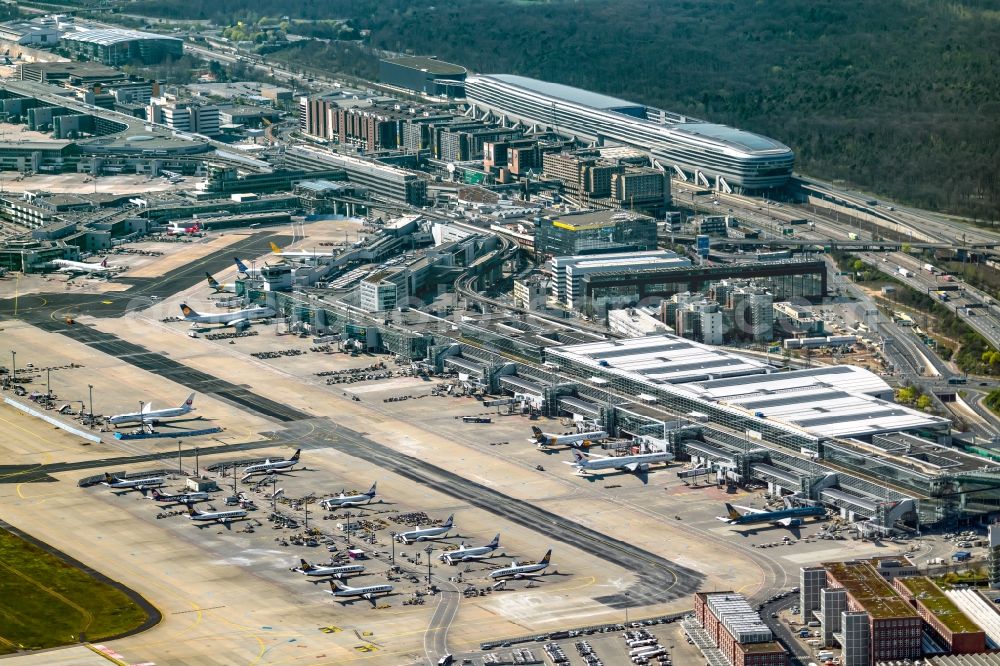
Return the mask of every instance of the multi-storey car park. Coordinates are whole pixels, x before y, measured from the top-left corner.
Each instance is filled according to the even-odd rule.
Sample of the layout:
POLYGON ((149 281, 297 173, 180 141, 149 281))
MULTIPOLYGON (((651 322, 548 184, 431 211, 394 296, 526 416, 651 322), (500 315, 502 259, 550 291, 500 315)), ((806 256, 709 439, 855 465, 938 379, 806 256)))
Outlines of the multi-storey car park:
POLYGON ((466 98, 473 112, 492 114, 503 119, 544 127, 558 133, 600 143, 619 143, 646 150, 660 167, 674 171, 684 180, 691 178, 705 186, 713 185, 724 191, 757 191, 784 186, 791 177, 794 160, 794 152, 780 142, 760 135, 572 87, 514 75, 493 74, 469 76, 466 80, 466 98))

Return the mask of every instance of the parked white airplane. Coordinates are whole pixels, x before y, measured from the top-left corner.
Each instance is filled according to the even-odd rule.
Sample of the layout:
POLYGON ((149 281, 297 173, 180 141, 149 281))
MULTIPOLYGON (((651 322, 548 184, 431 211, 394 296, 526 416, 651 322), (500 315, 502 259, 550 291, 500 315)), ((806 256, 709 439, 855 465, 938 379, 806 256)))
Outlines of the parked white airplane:
POLYGON ((244 469, 244 477, 274 471, 278 471, 289 470, 297 464, 300 458, 301 449, 297 449, 291 458, 272 461, 267 458, 264 463, 252 465, 244 469))
POLYGON ((356 564, 335 566, 319 566, 310 564, 304 559, 300 559, 301 565, 295 570, 306 576, 311 577, 327 577, 342 578, 352 574, 360 574, 365 570, 365 566, 356 564))
POLYGON ((142 412, 128 413, 116 415, 109 418, 109 422, 114 425, 133 423, 145 423, 154 425, 165 419, 179 417, 187 414, 194 410, 193 406, 193 401, 195 394, 191 393, 180 407, 152 411, 152 402, 143 405, 142 412))
POLYGON ((188 504, 188 519, 195 521, 216 521, 224 524, 247 516, 247 510, 243 509, 238 509, 223 511, 199 512, 190 504, 188 504))
POLYGON ((574 466, 578 475, 582 475, 588 472, 610 470, 618 470, 630 472, 646 471, 651 464, 671 462, 674 458, 673 454, 666 452, 661 452, 613 457, 602 456, 598 457, 588 454, 589 458, 578 451, 574 451, 574 461, 562 461, 566 464, 574 466))
POLYGON ((437 527, 420 528, 418 525, 417 529, 401 533, 396 536, 397 541, 406 544, 427 539, 433 537, 444 535, 453 528, 453 515, 450 515, 444 523, 437 527))
POLYGON ((212 275, 207 272, 205 274, 207 278, 208 284, 214 291, 214 293, 235 293, 235 283, 220 283, 214 279, 212 275))
POLYGON ((498 569, 490 572, 489 577, 493 579, 534 577, 541 574, 535 573, 543 571, 549 566, 551 557, 551 548, 545 554, 541 560, 535 564, 528 564, 522 565, 513 560, 511 566, 498 569))
POLYGON ((381 594, 386 594, 392 591, 393 586, 388 584, 384 584, 359 587, 350 587, 345 585, 338 579, 333 579, 330 581, 331 589, 329 593, 336 597, 360 597, 370 602, 374 608, 377 596, 381 594))
POLYGON ((272 308, 264 306, 256 306, 252 308, 227 313, 207 315, 199 313, 185 304, 181 304, 183 319, 194 324, 210 324, 214 323, 241 328, 247 326, 254 320, 268 319, 276 314, 272 308))
POLYGON ((440 555, 440 559, 450 565, 456 565, 461 562, 484 558, 490 556, 499 546, 499 532, 491 542, 483 546, 477 547, 466 547, 463 541, 458 549, 450 551, 440 555))
POLYGON ((608 438, 608 433, 603 431, 594 431, 571 434, 563 434, 559 435, 546 433, 537 427, 532 427, 533 437, 531 441, 535 441, 539 449, 547 446, 564 445, 576 448, 585 448, 589 447, 591 443, 601 441, 608 438))
POLYGON ((174 222, 167 226, 166 233, 169 235, 192 235, 197 233, 200 231, 200 227, 197 223, 191 224, 181 224, 177 222, 174 222))
POLYGON ((332 509, 340 507, 352 507, 370 503, 376 496, 376 482, 373 483, 369 490, 362 494, 349 496, 342 492, 338 495, 324 499, 319 504, 328 509, 332 509))
POLYGON ((165 477, 161 476, 149 477, 144 477, 132 479, 122 479, 118 477, 113 477, 111 474, 105 473, 105 481, 101 483, 113 489, 129 489, 142 490, 146 488, 153 488, 163 485, 165 477))
POLYGON ((332 257, 337 254, 333 251, 320 251, 290 250, 279 248, 275 243, 271 242, 270 244, 273 254, 277 255, 284 258, 302 258, 325 257, 332 257))
POLYGON ((59 259, 52 260, 51 263, 59 268, 58 272, 76 274, 99 274, 103 275, 115 272, 117 268, 108 265, 106 257, 99 264, 59 259))
POLYGON ((164 494, 155 489, 153 489, 149 498, 158 502, 180 504, 188 504, 209 499, 210 495, 206 492, 191 492, 176 494, 164 494))

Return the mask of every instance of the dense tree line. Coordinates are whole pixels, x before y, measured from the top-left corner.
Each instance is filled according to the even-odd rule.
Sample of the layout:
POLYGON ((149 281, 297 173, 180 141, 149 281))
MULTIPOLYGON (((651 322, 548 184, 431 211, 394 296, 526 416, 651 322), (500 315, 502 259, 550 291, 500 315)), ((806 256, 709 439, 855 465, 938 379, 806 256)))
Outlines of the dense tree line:
MULTIPOLYGON (((371 30, 369 44, 375 48, 435 55, 483 72, 512 72, 580 86, 760 132, 782 140, 796 150, 799 170, 817 177, 840 180, 922 206, 955 212, 981 219, 1000 220, 1000 0, 813 0, 771 0, 756 2, 679 0, 553 1, 549 2, 393 0, 139 0, 133 11, 161 17, 211 19, 227 26, 249 12, 300 19, 348 19, 354 28, 371 30)), ((317 65, 330 53, 316 52, 317 65)))

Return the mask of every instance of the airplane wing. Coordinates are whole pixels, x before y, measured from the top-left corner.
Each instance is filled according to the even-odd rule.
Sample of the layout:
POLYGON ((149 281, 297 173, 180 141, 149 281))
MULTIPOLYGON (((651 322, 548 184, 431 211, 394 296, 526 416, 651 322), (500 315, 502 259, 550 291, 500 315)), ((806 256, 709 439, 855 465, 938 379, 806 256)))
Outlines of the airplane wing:
POLYGON ((376 607, 376 599, 374 595, 370 593, 365 593, 367 594, 362 595, 362 597, 371 603, 373 608, 376 607))
POLYGON ((641 463, 634 462, 632 463, 628 463, 621 468, 629 472, 634 473, 641 467, 641 463))

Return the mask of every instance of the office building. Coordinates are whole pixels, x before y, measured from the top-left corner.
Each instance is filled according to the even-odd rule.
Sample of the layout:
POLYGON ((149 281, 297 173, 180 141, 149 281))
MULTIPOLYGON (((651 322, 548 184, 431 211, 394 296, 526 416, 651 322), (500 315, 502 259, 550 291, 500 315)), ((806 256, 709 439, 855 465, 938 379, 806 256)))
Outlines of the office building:
POLYGON ((362 309, 369 312, 375 312, 391 310, 404 303, 408 296, 408 269, 401 267, 395 267, 373 273, 361 280, 359 287, 359 304, 362 309))
POLYGON ((367 188, 372 196, 419 206, 425 204, 426 182, 421 176, 397 167, 390 166, 374 161, 340 154, 325 150, 303 146, 296 146, 287 149, 285 156, 286 166, 307 171, 322 171, 341 170, 346 174, 348 182, 367 188))
MULTIPOLYGON (((542 165, 542 152, 536 139, 512 139, 510 140, 485 142, 483 146, 483 168, 487 171, 498 170, 501 174, 506 173, 515 176, 525 175, 529 170, 539 170, 542 165)), ((501 182, 505 182, 507 178, 501 178, 501 182)))
POLYGON ((865 612, 844 611, 841 617, 841 633, 836 637, 842 649, 842 659, 841 666, 872 666, 870 655, 871 649, 870 643, 871 639, 870 629, 871 625, 871 617, 865 612))
POLYGON ((181 102, 160 97, 151 99, 147 113, 147 119, 153 122, 161 123, 178 132, 193 133, 208 136, 214 136, 220 134, 220 111, 218 106, 189 102, 181 102))
POLYGON ((799 589, 799 606, 804 616, 820 608, 821 600, 821 591, 826 585, 826 571, 824 567, 815 566, 800 568, 799 589))
POLYGON ((827 571, 827 587, 846 589, 848 611, 866 613, 869 617, 869 659, 871 663, 894 660, 919 659, 922 653, 921 639, 923 626, 922 619, 910 604, 900 596, 891 584, 883 578, 868 561, 851 561, 822 564, 827 571))
POLYGON ((646 151, 665 168, 681 173, 705 186, 750 191, 784 186, 790 180, 795 156, 788 147, 770 138, 721 125, 705 122, 627 101, 572 87, 513 75, 493 74, 466 77, 466 97, 478 112, 499 115, 577 138, 601 143, 608 141, 635 147, 646 151))
POLYGON ((823 646, 833 646, 835 641, 834 634, 842 632, 842 615, 847 609, 847 594, 845 588, 826 588, 821 591, 821 600, 820 609, 816 614, 819 619, 821 628, 820 633, 823 646))
POLYGON ((714 236, 728 236, 728 231, 730 220, 729 216, 717 215, 710 216, 691 217, 689 221, 692 228, 691 232, 695 234, 714 236))
POLYGON ((146 64, 156 64, 168 58, 179 58, 182 54, 183 41, 173 37, 121 28, 102 28, 72 31, 63 33, 61 45, 72 53, 109 66, 121 66, 137 61, 146 64))
MULTIPOLYGON (((649 251, 587 255, 556 256, 549 262, 554 280, 554 291, 556 300, 578 310, 585 304, 581 302, 584 279, 607 272, 616 272, 633 270, 639 267, 657 267, 666 268, 689 266, 691 261, 667 250, 647 250, 649 251)), ((612 303, 609 299, 602 310, 611 309, 612 303)), ((638 303, 625 302, 616 304, 621 307, 638 303)))
POLYGON ((623 171, 611 174, 610 191, 610 199, 620 208, 645 211, 655 216, 661 216, 671 201, 670 176, 664 171, 657 169, 637 167, 626 167, 623 171))
POLYGON ((464 97, 464 83, 467 71, 464 67, 441 61, 431 57, 413 56, 405 56, 379 60, 379 81, 388 85, 433 96, 464 97))
POLYGON ((553 213, 541 217, 535 230, 535 248, 537 253, 544 255, 563 256, 656 250, 657 244, 657 231, 655 219, 627 211, 587 211, 561 214, 553 213))
POLYGON ((515 305, 521 308, 532 310, 536 310, 544 308, 548 297, 549 282, 541 276, 536 275, 525 278, 518 278, 514 280, 512 294, 515 305))
POLYGON ((773 296, 761 287, 750 285, 735 288, 729 295, 729 306, 733 312, 734 332, 737 337, 755 342, 767 342, 773 340, 774 321, 773 296))
POLYGON ((788 666, 789 655, 782 645, 776 641, 770 629, 750 606, 743 595, 732 592, 695 593, 695 617, 721 653, 732 666, 788 666))

